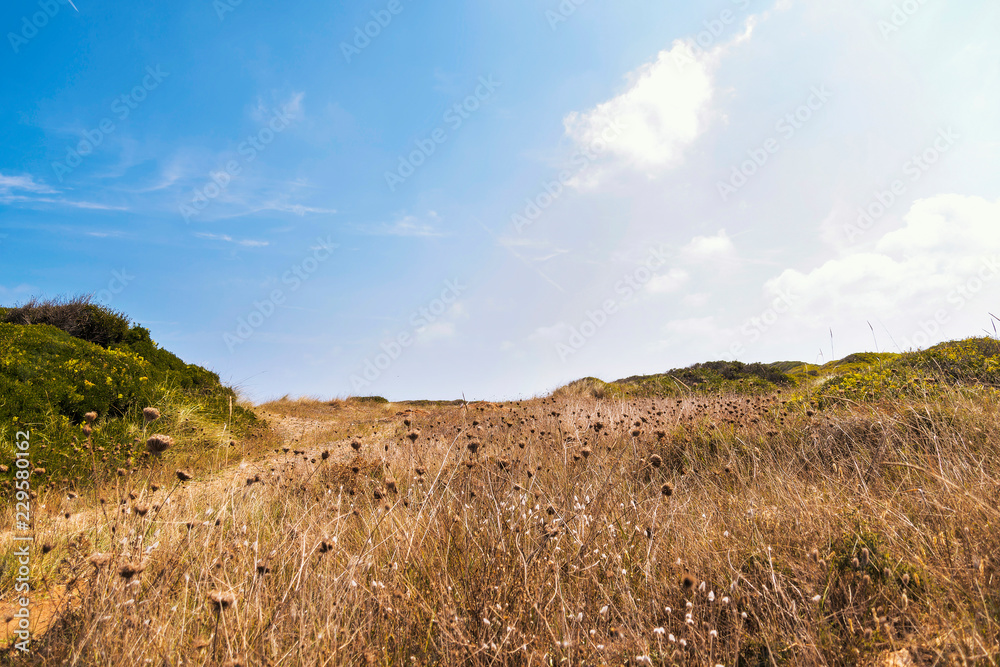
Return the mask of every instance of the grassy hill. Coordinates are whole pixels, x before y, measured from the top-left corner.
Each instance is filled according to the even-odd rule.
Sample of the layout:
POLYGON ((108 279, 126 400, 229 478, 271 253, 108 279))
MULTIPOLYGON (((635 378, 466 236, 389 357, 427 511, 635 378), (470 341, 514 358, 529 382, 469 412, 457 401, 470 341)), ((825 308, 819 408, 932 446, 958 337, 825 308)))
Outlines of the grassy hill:
POLYGON ((0 425, 0 459, 12 458, 14 431, 30 430, 37 486, 47 481, 61 484, 113 474, 120 468, 134 468, 146 455, 145 436, 158 432, 175 438, 175 447, 168 458, 205 452, 229 437, 241 437, 260 425, 253 413, 238 403, 235 392, 221 383, 217 374, 188 363, 154 343, 147 328, 133 324, 125 316, 80 298, 68 301, 32 302, 16 308, 0 308, 0 425), (148 425, 143 416, 143 408, 157 408, 161 416, 148 425), (87 413, 96 413, 96 419, 85 428, 87 413))
POLYGON ((926 350, 902 353, 858 353, 821 365, 795 361, 748 364, 736 361, 708 362, 653 375, 635 376, 608 382, 593 377, 583 378, 558 389, 553 396, 587 395, 600 398, 643 398, 679 396, 694 393, 713 393, 765 394, 788 389, 795 400, 821 406, 838 401, 872 401, 904 395, 917 396, 933 392, 942 386, 983 386, 1000 388, 1000 341, 990 338, 970 338, 965 340, 942 343, 926 350))

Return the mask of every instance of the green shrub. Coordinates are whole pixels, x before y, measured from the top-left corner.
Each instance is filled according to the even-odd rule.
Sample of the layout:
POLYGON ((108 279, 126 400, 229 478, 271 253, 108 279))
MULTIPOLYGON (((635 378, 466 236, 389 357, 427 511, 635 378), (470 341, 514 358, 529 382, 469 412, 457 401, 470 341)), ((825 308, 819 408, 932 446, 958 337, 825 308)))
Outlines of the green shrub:
POLYGON ((53 299, 42 301, 34 298, 25 304, 7 309, 2 320, 7 323, 23 325, 40 324, 52 325, 74 337, 105 347, 118 343, 124 340, 131 326, 129 319, 122 314, 102 306, 91 304, 90 297, 82 296, 65 299, 53 299))
POLYGON ((780 387, 795 385, 795 379, 781 370, 786 362, 779 364, 744 363, 736 361, 713 361, 699 364, 661 374, 645 376, 634 376, 608 383, 607 387, 615 394, 633 397, 675 396, 693 391, 700 392, 729 392, 747 394, 771 393, 780 387))
POLYGON ((93 410, 102 415, 124 416, 130 406, 142 401, 150 384, 150 364, 129 350, 108 350, 74 337, 49 325, 22 326, 10 324, 0 324, 0 395, 4 396, 0 408, 0 423, 24 422, 38 422, 51 410, 76 422, 82 421, 84 413, 93 410))
POLYGON ((365 396, 361 397, 353 397, 349 400, 360 403, 385 404, 388 404, 389 402, 386 398, 379 396, 365 396))

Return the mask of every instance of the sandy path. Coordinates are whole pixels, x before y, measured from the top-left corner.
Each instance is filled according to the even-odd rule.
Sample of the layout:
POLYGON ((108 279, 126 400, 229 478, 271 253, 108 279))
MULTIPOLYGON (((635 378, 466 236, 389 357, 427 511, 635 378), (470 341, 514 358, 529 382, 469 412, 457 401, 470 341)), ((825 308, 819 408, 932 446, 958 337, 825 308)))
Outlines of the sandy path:
MULTIPOLYGON (((170 505, 183 505, 185 499, 196 495, 217 494, 224 496, 248 484, 249 480, 264 480, 271 474, 296 475, 312 469, 311 461, 318 460, 324 450, 336 451, 345 438, 331 439, 323 436, 341 423, 333 413, 329 418, 312 419, 265 413, 264 417, 277 435, 284 451, 270 452, 254 461, 247 458, 202 478, 196 478, 174 488, 152 493, 143 488, 133 502, 156 502, 157 497, 170 493, 170 505)), ((66 518, 62 512, 80 501, 55 500, 61 504, 58 508, 39 505, 34 517, 37 540, 30 548, 35 555, 43 548, 47 535, 56 533, 60 542, 84 535, 108 520, 100 507, 91 507, 73 512, 66 518)), ((79 598, 80 582, 57 584, 49 582, 42 587, 31 591, 29 610, 33 638, 44 634, 63 611, 74 606, 79 598)), ((0 650, 7 648, 16 640, 13 633, 19 621, 12 616, 18 608, 15 591, 4 591, 0 603, 0 622, 4 623, 0 636, 0 650)), ((14 533, 8 530, 0 533, 0 549, 9 553, 15 548, 14 533)), ((104 493, 110 496, 116 491, 107 488, 104 493)), ((165 508, 164 515, 170 514, 165 508)))

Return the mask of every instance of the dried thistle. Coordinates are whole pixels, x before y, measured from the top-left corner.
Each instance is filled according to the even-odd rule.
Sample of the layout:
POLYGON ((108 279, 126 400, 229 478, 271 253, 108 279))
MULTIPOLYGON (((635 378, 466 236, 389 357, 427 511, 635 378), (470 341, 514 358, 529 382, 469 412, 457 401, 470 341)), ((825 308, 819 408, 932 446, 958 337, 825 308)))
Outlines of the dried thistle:
POLYGON ((129 561, 119 566, 119 575, 124 579, 129 580, 144 571, 146 567, 146 563, 143 561, 129 561))
POLYGON ((92 564, 95 568, 100 568, 108 564, 111 560, 111 555, 107 553, 96 552, 88 558, 88 562, 92 564))
POLYGON ((147 439, 146 444, 147 450, 154 455, 160 455, 173 445, 173 439, 169 436, 162 434, 154 434, 147 439))
POLYGON ((213 590, 208 595, 209 600, 216 611, 220 611, 235 605, 237 599, 235 593, 229 591, 225 592, 217 590, 213 590))

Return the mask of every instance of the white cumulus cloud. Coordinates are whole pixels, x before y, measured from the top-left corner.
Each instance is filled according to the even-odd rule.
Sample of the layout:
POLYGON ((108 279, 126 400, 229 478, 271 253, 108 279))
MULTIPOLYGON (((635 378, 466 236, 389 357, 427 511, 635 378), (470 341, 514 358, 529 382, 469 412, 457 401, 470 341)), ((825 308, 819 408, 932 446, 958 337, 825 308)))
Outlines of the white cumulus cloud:
POLYGON ((948 194, 916 201, 904 218, 904 226, 883 236, 872 250, 854 252, 828 261, 809 271, 787 270, 767 283, 766 290, 774 294, 789 293, 812 318, 839 313, 862 318, 931 311, 938 306, 955 310, 968 301, 961 290, 967 285, 974 287, 993 281, 1000 283, 1000 201, 992 202, 979 197, 948 194))

